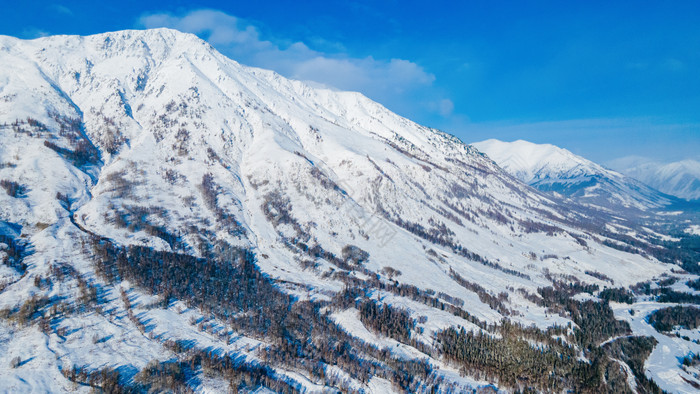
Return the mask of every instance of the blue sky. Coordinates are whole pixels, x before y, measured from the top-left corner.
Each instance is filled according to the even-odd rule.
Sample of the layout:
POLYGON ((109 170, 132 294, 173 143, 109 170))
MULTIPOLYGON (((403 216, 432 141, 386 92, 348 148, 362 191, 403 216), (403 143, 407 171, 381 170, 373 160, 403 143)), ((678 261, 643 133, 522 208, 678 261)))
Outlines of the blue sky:
POLYGON ((358 90, 400 114, 422 123, 455 134, 467 143, 493 137, 505 140, 524 139, 540 143, 553 143, 601 163, 630 154, 666 161, 700 157, 700 2, 592 1, 581 2, 501 1, 278 1, 143 1, 124 0, 107 5, 100 2, 40 1, 4 3, 0 19, 0 33, 29 39, 48 34, 89 34, 123 29, 166 26, 192 32, 209 41, 219 50, 242 63, 273 69, 289 77, 312 80, 349 90, 358 90))

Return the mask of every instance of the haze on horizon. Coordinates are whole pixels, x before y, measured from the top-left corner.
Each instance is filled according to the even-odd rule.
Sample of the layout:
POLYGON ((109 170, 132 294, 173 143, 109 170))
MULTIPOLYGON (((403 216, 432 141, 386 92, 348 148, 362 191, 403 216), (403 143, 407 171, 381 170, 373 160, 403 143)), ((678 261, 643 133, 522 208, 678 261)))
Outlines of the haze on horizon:
POLYGON ((359 91, 398 113, 420 123, 448 131, 468 143, 493 138, 509 141, 520 139, 557 145, 594 161, 605 163, 627 156, 640 156, 659 161, 700 160, 700 27, 697 23, 700 3, 687 1, 660 4, 588 2, 574 5, 556 2, 500 3, 476 2, 362 1, 286 3, 281 1, 232 3, 220 1, 126 1, 108 5, 67 0, 57 3, 53 1, 17 2, 5 5, 0 20, 0 34, 29 38, 55 34, 89 34, 133 28, 169 27, 199 35, 227 56, 244 64, 272 69, 287 77, 313 81, 342 89, 359 91))

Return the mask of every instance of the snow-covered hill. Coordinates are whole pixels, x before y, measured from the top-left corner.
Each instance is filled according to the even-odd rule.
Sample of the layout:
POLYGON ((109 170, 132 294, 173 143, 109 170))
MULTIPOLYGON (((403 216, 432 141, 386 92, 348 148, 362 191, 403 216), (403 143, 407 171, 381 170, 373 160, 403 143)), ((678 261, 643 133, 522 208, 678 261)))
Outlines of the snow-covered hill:
POLYGON ((562 148, 549 144, 537 144, 522 140, 511 142, 505 142, 493 139, 471 144, 485 153, 509 173, 518 179, 540 190, 547 192, 555 192, 575 199, 580 202, 593 204, 610 209, 617 209, 621 207, 630 207, 638 209, 658 208, 670 205, 674 199, 662 194, 636 180, 604 167, 562 148))
MULTIPOLYGON (((696 379, 674 365, 651 365, 634 379, 623 349, 614 354, 588 351, 625 332, 606 305, 593 302, 605 287, 626 287, 672 273, 680 267, 660 261, 692 265, 679 250, 667 255, 662 234, 618 220, 569 208, 514 179, 484 155, 450 135, 415 124, 359 94, 320 89, 227 59, 197 37, 166 29, 107 33, 87 37, 57 36, 28 41, 0 36, 0 182, 0 258, 0 391, 87 391, 90 385, 107 388, 125 384, 135 390, 253 391, 261 387, 276 391, 460 391, 481 387, 589 390, 603 372, 606 384, 647 384, 646 372, 665 389, 692 387, 679 378, 696 379)), ((700 351, 700 345, 678 341, 670 352, 700 351)))
POLYGON ((609 163, 610 166, 624 174, 639 180, 667 194, 688 200, 700 200, 700 162, 689 159, 681 161, 668 163, 661 163, 638 157, 628 157, 615 160, 609 163))

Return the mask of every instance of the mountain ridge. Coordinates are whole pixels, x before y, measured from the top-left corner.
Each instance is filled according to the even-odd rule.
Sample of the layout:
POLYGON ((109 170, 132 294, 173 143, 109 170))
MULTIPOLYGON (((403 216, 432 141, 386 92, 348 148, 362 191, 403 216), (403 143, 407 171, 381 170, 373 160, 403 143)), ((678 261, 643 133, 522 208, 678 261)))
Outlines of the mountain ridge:
POLYGON ((549 144, 536 144, 522 140, 507 142, 492 139, 471 144, 483 151, 512 175, 524 182, 540 190, 547 192, 556 192, 584 203, 591 203, 605 209, 610 206, 646 210, 666 207, 676 203, 674 198, 651 188, 641 182, 604 167, 562 148, 549 144))
POLYGON ((657 162, 644 158, 623 158, 609 162, 610 166, 627 175, 640 180, 668 194, 673 195, 686 200, 700 200, 700 161, 689 159, 668 163, 663 163, 657 162))

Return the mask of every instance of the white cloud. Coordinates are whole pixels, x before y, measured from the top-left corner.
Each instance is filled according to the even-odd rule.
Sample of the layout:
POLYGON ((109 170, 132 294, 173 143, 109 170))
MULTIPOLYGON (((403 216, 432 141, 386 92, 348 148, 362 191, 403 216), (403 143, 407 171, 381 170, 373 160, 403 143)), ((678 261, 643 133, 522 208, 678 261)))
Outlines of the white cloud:
POLYGON ((240 19, 222 12, 214 10, 198 10, 187 13, 183 16, 178 16, 168 13, 161 13, 142 15, 138 22, 146 28, 165 27, 175 28, 179 30, 196 34, 202 36, 213 45, 217 46, 220 45, 226 46, 235 44, 244 45, 258 45, 262 43, 258 36, 257 30, 252 26, 246 26, 240 19))
POLYGON ((665 68, 670 71, 678 72, 679 71, 683 71, 685 68, 685 63, 677 59, 673 58, 667 58, 663 63, 664 68, 665 68))
POLYGON ((58 14, 60 14, 64 16, 73 16, 73 11, 69 8, 63 5, 59 4, 53 4, 49 6, 49 10, 58 14))
POLYGON ((439 104, 440 108, 439 110, 441 115, 446 116, 447 116, 451 115, 454 109, 454 104, 451 100, 447 99, 442 99, 439 104))
POLYGON ((44 37, 51 35, 51 33, 45 30, 41 29, 31 26, 27 26, 22 30, 21 37, 29 39, 32 39, 44 37))
MULTIPOLYGON (((309 48, 304 42, 296 42, 284 47, 269 40, 263 40, 257 28, 244 20, 217 10, 204 9, 192 11, 182 15, 167 13, 145 14, 139 20, 139 25, 146 28, 167 27, 195 34, 206 40, 226 55, 244 64, 275 70, 285 76, 296 79, 313 81, 345 90, 359 91, 371 98, 380 102, 395 110, 400 110, 406 115, 412 111, 422 111, 430 107, 434 113, 444 116, 450 115, 454 107, 452 102, 439 96, 433 85, 435 76, 413 62, 402 59, 379 60, 370 56, 361 58, 349 56, 345 53, 325 53, 309 48), (428 102, 438 102, 438 105, 425 105, 417 96, 428 102)), ((335 48, 343 48, 341 44, 335 48)), ((331 47, 326 41, 326 47, 331 47)))

